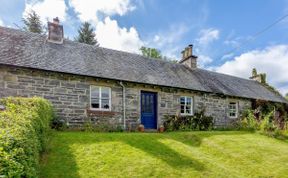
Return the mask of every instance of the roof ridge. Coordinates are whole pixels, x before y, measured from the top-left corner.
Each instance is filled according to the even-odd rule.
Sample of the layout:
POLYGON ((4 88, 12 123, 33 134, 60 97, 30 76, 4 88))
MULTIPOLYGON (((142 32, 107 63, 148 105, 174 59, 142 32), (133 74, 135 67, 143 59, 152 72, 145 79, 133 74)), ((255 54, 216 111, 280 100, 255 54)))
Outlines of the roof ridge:
MULTIPOLYGON (((160 62, 161 63, 167 63, 172 64, 181 65, 183 64, 177 63, 173 63, 169 61, 164 60, 151 57, 147 57, 140 54, 135 53, 126 51, 119 50, 105 47, 100 46, 90 45, 85 43, 81 43, 64 37, 64 42, 69 42, 80 45, 85 46, 92 48, 97 48, 101 49, 114 51, 117 52, 124 53, 128 54, 142 57, 149 60, 155 60, 160 62)), ((23 33, 28 33, 32 35, 38 35, 36 36, 46 37, 47 39, 47 34, 41 34, 28 31, 27 31, 20 29, 12 28, 8 27, 0 26, 0 28, 4 28, 14 30, 23 33)))
POLYGON ((236 76, 229 74, 222 73, 210 70, 206 69, 198 68, 196 69, 201 70, 212 73, 217 73, 215 74, 227 76, 240 79, 253 82, 258 82, 250 79, 243 78, 238 76, 236 76))

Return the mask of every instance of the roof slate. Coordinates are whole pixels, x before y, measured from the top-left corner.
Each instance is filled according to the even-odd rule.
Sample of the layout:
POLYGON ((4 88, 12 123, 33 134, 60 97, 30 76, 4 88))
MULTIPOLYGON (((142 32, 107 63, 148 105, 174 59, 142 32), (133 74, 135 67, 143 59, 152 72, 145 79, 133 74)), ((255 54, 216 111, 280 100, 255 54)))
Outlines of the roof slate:
POLYGON ((181 64, 175 64, 159 60, 151 59, 135 54, 99 47, 84 44, 66 40, 61 45, 47 42, 46 36, 9 28, 0 27, 0 64, 11 65, 38 69, 59 72, 118 80, 157 85, 187 89, 233 96, 247 98, 259 99, 271 101, 288 103, 283 97, 269 90, 258 82, 218 73, 202 69, 191 69, 181 64))

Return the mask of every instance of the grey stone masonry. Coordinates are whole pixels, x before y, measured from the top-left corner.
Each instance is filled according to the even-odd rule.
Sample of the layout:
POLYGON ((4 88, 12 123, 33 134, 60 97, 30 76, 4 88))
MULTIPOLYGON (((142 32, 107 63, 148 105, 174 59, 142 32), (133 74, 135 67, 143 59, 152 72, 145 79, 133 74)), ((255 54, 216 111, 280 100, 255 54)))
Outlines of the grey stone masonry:
MULTIPOLYGON (((74 126, 80 126, 87 121, 91 121, 95 124, 104 124, 114 126, 123 126, 123 92, 118 80, 107 80, 93 77, 79 76, 75 75, 44 71, 4 66, 0 66, 0 97, 17 96, 28 97, 39 96, 48 99, 54 106, 57 117, 65 120, 67 124, 74 126), (111 111, 96 111, 90 109, 90 86, 105 86, 111 88, 111 111)), ((237 102, 239 110, 239 114, 245 109, 251 107, 251 100, 238 98, 230 98, 226 96, 220 96, 213 94, 192 91, 188 90, 163 87, 152 85, 147 85, 125 82, 126 94, 125 100, 126 108, 126 124, 127 128, 134 128, 141 123, 141 114, 140 101, 141 91, 149 91, 157 93, 158 107, 157 105, 158 126, 162 124, 165 115, 175 115, 180 113, 180 96, 191 96, 193 99, 193 107, 195 113, 204 107, 206 110, 206 115, 212 115, 217 126, 226 126, 236 119, 228 118, 228 106, 230 101, 237 102)))

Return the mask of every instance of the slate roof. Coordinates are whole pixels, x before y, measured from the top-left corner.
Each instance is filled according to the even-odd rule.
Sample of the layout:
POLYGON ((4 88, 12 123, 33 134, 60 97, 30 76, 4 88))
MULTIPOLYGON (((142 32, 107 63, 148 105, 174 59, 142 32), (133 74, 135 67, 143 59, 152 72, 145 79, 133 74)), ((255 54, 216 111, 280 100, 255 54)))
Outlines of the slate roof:
POLYGON ((46 36, 4 27, 0 27, 0 64, 39 69, 58 72, 111 79, 141 83, 173 87, 221 94, 232 96, 247 98, 260 99, 278 102, 288 102, 283 97, 272 92, 262 85, 255 81, 240 78, 201 69, 191 69, 181 64, 175 64, 159 60, 151 59, 135 54, 98 47, 88 45, 66 40, 61 45, 51 43, 46 41, 46 36))

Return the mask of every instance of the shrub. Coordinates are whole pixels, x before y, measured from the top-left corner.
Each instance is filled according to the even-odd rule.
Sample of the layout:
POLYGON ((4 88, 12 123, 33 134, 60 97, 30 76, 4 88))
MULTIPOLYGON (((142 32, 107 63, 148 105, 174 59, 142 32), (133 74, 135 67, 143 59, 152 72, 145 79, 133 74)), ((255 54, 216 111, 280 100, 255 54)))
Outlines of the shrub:
POLYGON ((271 112, 264 116, 264 118, 261 122, 260 126, 260 130, 264 132, 272 132, 276 130, 277 129, 273 122, 273 119, 274 111, 271 111, 271 112))
POLYGON ((240 121, 240 128, 250 130, 258 130, 259 128, 259 124, 252 110, 247 110, 242 113, 242 119, 240 121))
POLYGON ((65 130, 67 126, 66 126, 64 121, 58 117, 53 117, 53 118, 50 125, 51 125, 51 128, 59 131, 65 130))
POLYGON ((121 125, 117 125, 106 123, 96 123, 91 120, 91 118, 86 118, 84 123, 83 122, 83 126, 80 127, 81 132, 82 131, 89 132, 122 132, 124 131, 121 125))
POLYGON ((0 112, 0 175, 4 175, 6 177, 37 177, 39 162, 39 154, 46 149, 45 148, 50 128, 50 121, 53 116, 53 112, 51 104, 47 101, 41 98, 5 98, 0 100, 1 104, 5 105, 6 110, 0 112))
POLYGON ((179 130, 183 131, 190 130, 208 130, 212 128, 213 124, 213 117, 209 116, 205 116, 204 112, 206 112, 203 110, 198 113, 196 113, 192 116, 183 116, 167 115, 164 117, 165 123, 164 121, 164 126, 165 130, 170 131, 174 131, 179 130))
POLYGON ((287 127, 287 114, 285 109, 283 109, 284 107, 280 104, 276 104, 273 106, 275 107, 269 106, 273 104, 265 104, 264 108, 262 104, 260 109, 253 110, 249 109, 243 112, 242 115, 241 119, 238 125, 240 129, 245 129, 258 131, 262 134, 278 138, 288 138, 285 134, 287 127), (276 114, 278 111, 278 115, 276 114))

